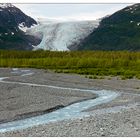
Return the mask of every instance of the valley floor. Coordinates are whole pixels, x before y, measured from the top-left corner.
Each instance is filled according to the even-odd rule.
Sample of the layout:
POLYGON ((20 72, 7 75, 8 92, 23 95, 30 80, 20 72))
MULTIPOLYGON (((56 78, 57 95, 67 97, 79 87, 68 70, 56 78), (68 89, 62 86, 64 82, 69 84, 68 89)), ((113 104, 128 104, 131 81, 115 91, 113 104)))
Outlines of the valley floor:
MULTIPOLYGON (((36 126, 28 129, 11 132, 1 133, 0 136, 140 136, 140 80, 134 79, 120 80, 116 77, 101 79, 89 79, 79 75, 73 74, 68 74, 54 73, 51 71, 33 69, 29 69, 35 74, 26 76, 18 76, 18 73, 11 74, 12 69, 4 69, 0 68, 0 77, 8 77, 12 75, 13 76, 7 80, 10 81, 14 81, 30 83, 51 85, 54 86, 60 86, 73 88, 94 89, 105 89, 109 90, 118 91, 120 94, 116 99, 108 103, 89 108, 84 112, 89 112, 91 116, 80 119, 72 120, 67 120, 59 122, 36 126)), ((80 92, 76 93, 70 92, 69 94, 65 93, 65 90, 60 90, 38 87, 27 86, 23 85, 9 84, 0 83, 0 106, 0 116, 1 122, 24 117, 24 114, 31 112, 41 111, 60 105, 66 106, 72 102, 76 102, 84 99, 95 98, 95 96, 87 93, 80 92), (39 96, 38 93, 42 95, 43 96, 39 96)))

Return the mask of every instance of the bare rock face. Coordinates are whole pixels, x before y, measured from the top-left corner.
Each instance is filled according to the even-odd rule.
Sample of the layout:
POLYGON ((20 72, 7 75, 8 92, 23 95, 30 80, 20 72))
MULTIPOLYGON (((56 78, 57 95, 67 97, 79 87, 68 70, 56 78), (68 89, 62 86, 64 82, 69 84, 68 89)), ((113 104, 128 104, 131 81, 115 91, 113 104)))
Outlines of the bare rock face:
POLYGON ((16 49, 17 50, 31 50, 33 49, 33 45, 37 45, 40 41, 38 38, 30 35, 28 35, 21 29, 24 28, 29 28, 35 25, 37 25, 37 22, 32 18, 23 13, 21 10, 14 6, 15 5, 2 3, 0 5, 0 49, 5 49, 12 50, 16 49))

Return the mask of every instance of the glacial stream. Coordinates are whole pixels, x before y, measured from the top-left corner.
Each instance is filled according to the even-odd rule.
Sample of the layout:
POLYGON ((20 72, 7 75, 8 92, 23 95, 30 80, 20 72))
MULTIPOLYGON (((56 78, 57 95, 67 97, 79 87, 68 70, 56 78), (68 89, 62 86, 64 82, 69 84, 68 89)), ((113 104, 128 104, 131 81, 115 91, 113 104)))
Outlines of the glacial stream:
MULTIPOLYGON (((59 89, 57 90, 62 89, 76 91, 80 91, 87 92, 93 94, 97 94, 98 97, 96 99, 92 99, 75 103, 61 109, 59 109, 50 113, 33 117, 20 120, 18 120, 1 124, 0 125, 0 133, 8 132, 9 131, 13 131, 17 130, 24 129, 35 126, 43 124, 47 124, 53 122, 65 120, 70 119, 82 118, 83 117, 90 116, 90 113, 82 111, 91 107, 105 103, 109 102, 116 98, 119 94, 119 93, 113 91, 105 90, 88 90, 84 89, 70 88, 47 85, 35 84, 30 83, 14 82, 6 80, 9 77, 0 77, 0 82, 3 83, 7 83, 12 84, 16 83, 16 84, 32 86, 42 87, 49 87, 59 89)), ((25 76, 35 74, 29 70, 24 70, 23 72, 19 71, 21 72, 21 76, 25 76)), ((13 72, 11 73, 18 73, 18 69, 13 69, 13 72)))

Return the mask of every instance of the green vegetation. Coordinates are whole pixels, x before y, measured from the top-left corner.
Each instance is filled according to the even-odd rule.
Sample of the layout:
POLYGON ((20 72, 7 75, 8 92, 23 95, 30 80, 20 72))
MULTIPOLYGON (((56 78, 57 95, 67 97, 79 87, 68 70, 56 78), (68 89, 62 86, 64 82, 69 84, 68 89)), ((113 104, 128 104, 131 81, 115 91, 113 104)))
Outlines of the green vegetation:
POLYGON ((21 67, 51 69, 55 71, 55 72, 62 73, 74 73, 86 75, 87 78, 96 79, 98 78, 103 80, 104 76, 120 76, 123 78, 121 79, 131 78, 135 77, 140 79, 140 52, 117 51, 81 51, 65 52, 61 52, 39 51, 7 51, 1 50, 0 53, 0 67, 21 67))
POLYGON ((120 50, 139 51, 140 49, 140 28, 139 24, 140 18, 140 4, 136 4, 116 12, 110 16, 103 18, 100 23, 99 27, 94 30, 79 46, 79 50, 120 50))

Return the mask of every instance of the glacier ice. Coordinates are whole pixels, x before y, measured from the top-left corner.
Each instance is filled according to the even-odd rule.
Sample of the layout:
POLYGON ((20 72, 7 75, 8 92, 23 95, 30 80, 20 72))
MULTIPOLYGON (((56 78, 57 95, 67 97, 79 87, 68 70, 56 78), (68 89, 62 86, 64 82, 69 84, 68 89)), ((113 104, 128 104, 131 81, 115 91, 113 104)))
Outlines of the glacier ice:
POLYGON ((92 32, 94 28, 98 27, 99 23, 99 20, 95 20, 97 21, 51 21, 40 21, 38 25, 36 27, 29 29, 28 29, 27 33, 30 34, 34 35, 38 37, 42 40, 39 45, 35 46, 34 45, 34 50, 43 49, 43 50, 60 51, 66 51, 71 50, 71 46, 73 46, 73 44, 77 44, 78 43, 92 32))

